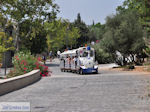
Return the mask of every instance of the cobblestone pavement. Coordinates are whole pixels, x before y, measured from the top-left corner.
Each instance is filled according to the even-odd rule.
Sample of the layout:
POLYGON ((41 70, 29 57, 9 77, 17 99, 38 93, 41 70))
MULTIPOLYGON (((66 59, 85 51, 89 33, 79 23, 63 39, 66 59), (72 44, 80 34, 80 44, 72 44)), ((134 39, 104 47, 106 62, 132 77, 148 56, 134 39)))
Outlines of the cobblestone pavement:
MULTIPOLYGON (((6 76, 5 75, 5 68, 0 68, 0 77, 6 76)), ((7 68, 6 71, 6 73, 7 75, 12 68, 7 68)))
POLYGON ((58 64, 54 63, 47 62, 47 64, 52 71, 53 72, 51 77, 44 77, 39 81, 29 86, 2 96, 0 98, 0 102, 7 101, 14 101, 19 102, 26 101, 31 103, 31 112, 150 112, 150 97, 148 97, 149 92, 148 87, 150 79, 150 75, 143 74, 139 73, 128 72, 106 71, 108 70, 99 71, 99 74, 95 75, 94 74, 88 75, 79 75, 67 72, 60 72, 58 64))

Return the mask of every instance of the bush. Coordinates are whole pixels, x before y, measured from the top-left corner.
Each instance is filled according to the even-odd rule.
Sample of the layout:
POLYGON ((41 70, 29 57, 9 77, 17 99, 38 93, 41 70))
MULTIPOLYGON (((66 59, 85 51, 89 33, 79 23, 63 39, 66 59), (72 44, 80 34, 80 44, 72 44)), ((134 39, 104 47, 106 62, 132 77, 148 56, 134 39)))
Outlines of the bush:
POLYGON ((0 54, 0 63, 2 63, 2 58, 3 54, 1 52, 0 54))
POLYGON ((97 44, 93 46, 96 52, 96 61, 98 61, 98 63, 105 64, 105 63, 109 63, 113 62, 113 57, 108 53, 103 50, 100 46, 101 45, 97 45, 97 44))
POLYGON ((17 52, 13 58, 14 69, 11 71, 10 72, 8 75, 8 77, 12 77, 21 75, 29 72, 36 69, 40 69, 40 75, 42 76, 46 76, 50 75, 49 73, 51 72, 49 71, 47 66, 46 66, 41 63, 41 59, 40 57, 36 58, 32 55, 31 54, 30 52, 18 52, 18 54, 17 52))

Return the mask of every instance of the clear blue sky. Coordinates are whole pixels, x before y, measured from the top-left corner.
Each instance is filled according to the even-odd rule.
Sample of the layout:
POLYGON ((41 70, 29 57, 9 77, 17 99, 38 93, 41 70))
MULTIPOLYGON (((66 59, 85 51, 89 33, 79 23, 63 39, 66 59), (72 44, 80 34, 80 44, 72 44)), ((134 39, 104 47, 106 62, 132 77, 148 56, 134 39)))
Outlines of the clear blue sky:
POLYGON ((124 0, 55 0, 55 2, 59 5, 60 9, 60 14, 59 12, 58 17, 63 17, 61 18, 67 19, 71 22, 75 20, 77 16, 77 13, 80 13, 81 15, 82 20, 87 24, 89 25, 92 24, 93 19, 96 22, 94 23, 101 22, 102 24, 105 23, 105 18, 109 15, 115 14, 116 12, 116 10, 117 6, 118 6, 122 4, 124 0))

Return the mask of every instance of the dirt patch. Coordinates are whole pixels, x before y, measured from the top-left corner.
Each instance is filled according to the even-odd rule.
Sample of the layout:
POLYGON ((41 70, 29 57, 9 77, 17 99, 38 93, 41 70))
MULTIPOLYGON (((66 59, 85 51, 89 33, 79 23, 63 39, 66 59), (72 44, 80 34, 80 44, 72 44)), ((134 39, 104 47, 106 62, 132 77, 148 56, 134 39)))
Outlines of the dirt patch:
POLYGON ((121 68, 117 67, 119 68, 112 68, 108 70, 119 71, 126 71, 137 72, 141 72, 150 73, 150 66, 135 66, 135 69, 133 69, 121 68))

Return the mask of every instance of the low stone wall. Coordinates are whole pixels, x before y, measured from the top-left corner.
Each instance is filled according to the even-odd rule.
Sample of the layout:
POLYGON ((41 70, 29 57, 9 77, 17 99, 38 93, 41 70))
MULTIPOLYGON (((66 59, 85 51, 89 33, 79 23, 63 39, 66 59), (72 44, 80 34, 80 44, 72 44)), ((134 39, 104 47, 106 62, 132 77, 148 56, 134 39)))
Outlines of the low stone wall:
POLYGON ((39 70, 34 70, 30 72, 23 75, 17 76, 12 78, 1 80, 0 81, 0 96, 13 91, 20 89, 33 83, 41 79, 40 72, 39 70))

